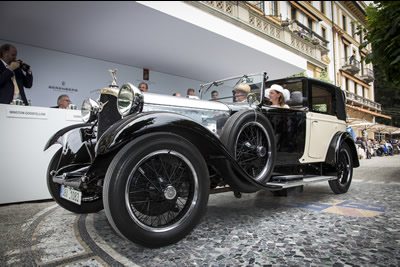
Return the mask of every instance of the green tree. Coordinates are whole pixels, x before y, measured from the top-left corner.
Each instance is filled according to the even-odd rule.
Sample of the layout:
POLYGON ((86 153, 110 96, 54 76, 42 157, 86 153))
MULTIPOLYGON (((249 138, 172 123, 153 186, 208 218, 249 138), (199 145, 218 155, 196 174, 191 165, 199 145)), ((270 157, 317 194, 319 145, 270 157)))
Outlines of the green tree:
POLYGON ((376 121, 383 124, 397 126, 395 127, 400 127, 400 89, 393 87, 385 85, 385 79, 383 73, 380 68, 380 65, 374 66, 375 80, 374 85, 375 83, 375 100, 382 105, 382 114, 388 115, 392 117, 392 121, 381 117, 376 117, 376 121))
POLYGON ((372 47, 372 52, 365 57, 366 63, 372 62, 373 65, 379 65, 388 86, 395 87, 400 87, 400 6, 400 2, 394 1, 374 1, 375 6, 371 4, 365 9, 366 13, 366 29, 359 26, 358 29, 358 34, 363 33, 364 39, 359 49, 365 48, 370 43, 372 47))
POLYGON ((382 104, 382 113, 392 117, 392 121, 379 117, 376 118, 378 123, 389 124, 400 127, 400 35, 400 2, 390 1, 374 1, 374 5, 370 4, 366 9, 366 29, 359 26, 357 34, 364 36, 364 40, 360 46, 360 50, 364 48, 370 43, 372 47, 372 53, 368 54, 365 59, 366 63, 372 63, 374 67, 374 71, 375 79, 374 83, 375 93, 375 100, 382 104))

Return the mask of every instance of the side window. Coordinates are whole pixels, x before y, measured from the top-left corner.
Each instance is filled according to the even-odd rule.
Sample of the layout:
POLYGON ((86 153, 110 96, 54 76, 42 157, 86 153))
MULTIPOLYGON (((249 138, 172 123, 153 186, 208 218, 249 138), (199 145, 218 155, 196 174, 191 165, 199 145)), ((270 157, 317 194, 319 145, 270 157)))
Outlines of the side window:
MULTIPOLYGON (((303 81, 301 80, 293 80, 291 81, 280 82, 274 81, 276 82, 270 82, 266 83, 266 88, 270 88, 273 84, 278 84, 284 88, 285 89, 289 90, 290 94, 290 99, 286 101, 286 104, 291 108, 302 108, 307 107, 307 100, 305 90, 303 90, 303 81)), ((267 100, 265 104, 267 105, 271 104, 269 102, 268 96, 266 96, 267 100)))
POLYGON ((327 114, 334 115, 334 112, 332 104, 333 100, 333 91, 331 88, 327 88, 323 87, 314 84, 312 85, 312 89, 311 110, 314 112, 325 113, 327 114))

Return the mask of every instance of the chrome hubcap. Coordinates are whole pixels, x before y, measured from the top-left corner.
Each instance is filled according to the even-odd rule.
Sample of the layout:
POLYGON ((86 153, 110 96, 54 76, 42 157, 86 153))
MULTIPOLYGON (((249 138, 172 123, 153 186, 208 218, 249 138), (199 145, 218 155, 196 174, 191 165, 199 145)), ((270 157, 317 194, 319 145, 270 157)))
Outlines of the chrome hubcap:
POLYGON ((177 193, 175 188, 172 186, 168 186, 164 191, 164 195, 167 200, 171 200, 175 198, 177 193))
POLYGON ((265 157, 267 152, 265 147, 263 146, 258 146, 257 149, 257 153, 258 157, 265 157))

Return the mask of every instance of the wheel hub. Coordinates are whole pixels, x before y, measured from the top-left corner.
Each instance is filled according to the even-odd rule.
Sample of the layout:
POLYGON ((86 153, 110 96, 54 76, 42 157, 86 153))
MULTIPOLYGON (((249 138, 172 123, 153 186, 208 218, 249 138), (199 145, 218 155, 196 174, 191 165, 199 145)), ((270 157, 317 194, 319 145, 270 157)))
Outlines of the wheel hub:
POLYGON ((263 146, 258 146, 257 149, 257 155, 262 158, 263 156, 264 158, 267 152, 265 147, 263 146))
POLYGON ((177 193, 176 189, 172 186, 167 186, 169 187, 166 187, 164 191, 164 195, 167 200, 171 200, 175 198, 177 194, 177 193))

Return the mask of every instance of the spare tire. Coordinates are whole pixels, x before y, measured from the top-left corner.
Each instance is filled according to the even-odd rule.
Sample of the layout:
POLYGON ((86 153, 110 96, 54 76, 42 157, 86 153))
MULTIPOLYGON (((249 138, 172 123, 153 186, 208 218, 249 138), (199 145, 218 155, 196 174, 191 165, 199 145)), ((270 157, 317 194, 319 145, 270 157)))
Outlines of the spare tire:
MULTIPOLYGON (((276 146, 274 136, 274 131, 267 117, 261 113, 254 110, 244 110, 236 113, 230 117, 221 132, 220 139, 245 172, 256 181, 262 184, 267 183, 271 176, 274 166, 276 155, 276 146)), ((251 187, 242 188, 240 192, 255 191, 260 188, 252 184, 251 187)), ((227 176, 237 176, 233 173, 232 168, 228 168, 230 172, 227 176)), ((235 186, 243 187, 236 181, 230 181, 237 184, 235 186)), ((228 177, 228 180, 239 180, 233 179, 228 177)))

